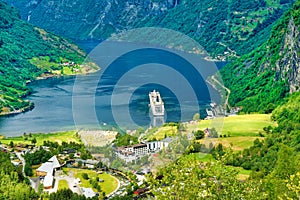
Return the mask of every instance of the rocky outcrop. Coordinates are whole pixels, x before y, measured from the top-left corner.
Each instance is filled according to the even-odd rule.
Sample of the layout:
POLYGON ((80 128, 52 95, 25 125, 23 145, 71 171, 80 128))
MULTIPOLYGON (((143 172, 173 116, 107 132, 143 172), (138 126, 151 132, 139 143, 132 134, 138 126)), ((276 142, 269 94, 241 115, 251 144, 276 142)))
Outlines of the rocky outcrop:
POLYGON ((291 18, 289 22, 280 53, 281 59, 278 60, 276 64, 276 70, 280 75, 280 77, 288 82, 290 90, 290 93, 297 91, 300 89, 300 41, 299 26, 296 26, 293 18, 291 18))
POLYGON ((21 17, 33 24, 60 35, 75 39, 83 39, 92 38, 101 39, 109 37, 111 33, 117 32, 120 30, 125 30, 130 28, 148 16, 162 15, 169 9, 177 5, 180 0, 162 0, 158 1, 150 0, 90 0, 86 1, 74 0, 66 0, 62 1, 54 0, 21 0, 17 1, 7 0, 5 1, 20 9, 21 17))

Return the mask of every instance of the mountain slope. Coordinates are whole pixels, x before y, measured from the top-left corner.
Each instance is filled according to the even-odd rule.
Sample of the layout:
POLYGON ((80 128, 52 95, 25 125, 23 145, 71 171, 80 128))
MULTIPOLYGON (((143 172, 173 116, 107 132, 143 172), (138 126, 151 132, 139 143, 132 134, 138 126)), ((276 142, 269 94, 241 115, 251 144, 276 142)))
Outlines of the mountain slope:
POLYGON ((52 32, 74 39, 84 39, 89 38, 102 39, 110 36, 110 34, 115 32, 118 30, 123 30, 132 27, 137 21, 146 16, 162 15, 170 8, 174 6, 173 1, 171 0, 125 0, 90 0, 86 1, 72 0, 59 1, 39 0, 35 1, 29 0, 13 1, 7 0, 7 2, 20 9, 22 19, 52 32))
POLYGON ((22 98, 29 94, 30 90, 26 87, 26 83, 41 77, 64 74, 79 73, 83 72, 84 68, 79 65, 85 58, 86 54, 75 45, 70 43, 66 40, 24 22, 20 19, 17 11, 9 6, 5 2, 0 1, 0 71, 0 114, 17 113, 29 109, 33 106, 30 102, 22 100, 22 98))
POLYGON ((269 36, 272 23, 276 21, 282 14, 286 10, 290 7, 293 0, 281 0, 277 1, 261 0, 252 1, 240 0, 230 0, 226 1, 220 0, 215 1, 205 0, 200 1, 194 0, 108 0, 91 0, 87 1, 71 0, 60 1, 40 0, 5 0, 9 3, 20 9, 22 18, 23 19, 57 34, 73 39, 86 39, 90 38, 99 39, 104 39, 108 37, 113 33, 138 27, 142 27, 146 26, 167 28, 179 31, 193 38, 197 41, 214 57, 220 59, 224 59, 229 57, 242 55, 249 52, 262 44, 269 36))
POLYGON ((245 112, 254 112, 258 111, 271 112, 282 100, 287 94, 299 90, 300 82, 300 36, 299 32, 300 26, 300 1, 298 0, 294 5, 277 23, 272 29, 271 35, 267 42, 255 50, 230 64, 221 70, 222 77, 226 87, 230 88, 231 92, 229 101, 231 105, 236 105, 243 106, 245 112))

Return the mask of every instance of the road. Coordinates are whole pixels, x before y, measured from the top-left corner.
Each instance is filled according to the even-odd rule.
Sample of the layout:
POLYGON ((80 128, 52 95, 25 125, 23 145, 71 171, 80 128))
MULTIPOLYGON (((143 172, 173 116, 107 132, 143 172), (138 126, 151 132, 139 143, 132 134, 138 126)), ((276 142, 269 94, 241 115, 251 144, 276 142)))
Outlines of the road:
MULTIPOLYGON (((38 191, 39 179, 33 179, 29 177, 28 178, 29 180, 32 188, 37 192, 38 191)), ((17 153, 16 154, 18 158, 19 158, 22 163, 23 169, 22 167, 22 172, 24 177, 28 177, 25 175, 25 170, 24 172, 26 162, 25 161, 25 160, 22 155, 23 154, 19 152, 17 153)))
POLYGON ((219 86, 227 91, 226 100, 225 98, 224 108, 226 108, 228 106, 230 109, 230 105, 228 103, 229 97, 231 92, 229 88, 225 87, 224 84, 220 83, 215 77, 215 75, 211 76, 212 81, 208 81, 208 80, 206 81, 218 91, 217 87, 212 83, 214 82, 219 85, 219 86))

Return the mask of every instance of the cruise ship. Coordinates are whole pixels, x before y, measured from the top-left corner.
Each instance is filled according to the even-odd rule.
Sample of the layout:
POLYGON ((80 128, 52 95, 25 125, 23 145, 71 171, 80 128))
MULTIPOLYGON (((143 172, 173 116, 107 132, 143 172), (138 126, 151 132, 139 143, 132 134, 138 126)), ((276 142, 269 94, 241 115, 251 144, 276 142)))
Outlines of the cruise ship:
POLYGON ((149 95, 150 105, 149 103, 150 109, 150 110, 153 116, 164 116, 165 114, 164 102, 163 102, 159 92, 154 90, 155 91, 150 92, 149 95))

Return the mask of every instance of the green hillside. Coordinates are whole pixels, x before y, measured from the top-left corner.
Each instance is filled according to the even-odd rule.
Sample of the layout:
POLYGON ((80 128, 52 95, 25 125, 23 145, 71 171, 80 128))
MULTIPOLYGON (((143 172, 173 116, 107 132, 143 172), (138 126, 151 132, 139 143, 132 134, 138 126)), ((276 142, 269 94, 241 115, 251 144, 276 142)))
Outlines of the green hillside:
POLYGON ((231 91, 229 102, 232 105, 242 106, 244 112, 262 112, 269 113, 278 105, 289 92, 296 92, 299 88, 299 72, 300 39, 299 35, 300 23, 300 1, 297 1, 294 5, 292 9, 285 13, 275 25, 272 29, 270 37, 265 43, 255 50, 231 63, 221 70, 221 75, 226 87, 228 87, 231 91))
POLYGON ((221 59, 225 59, 229 57, 242 55, 249 52, 259 46, 266 41, 269 36, 272 25, 291 5, 294 0, 258 0, 254 1, 240 0, 218 0, 214 1, 208 0, 183 0, 179 1, 161 0, 105 0, 97 0, 83 1, 75 0, 57 1, 41 0, 37 1, 25 0, 4 0, 20 9, 22 19, 27 20, 36 25, 59 35, 74 39, 104 39, 108 37, 112 34, 138 27, 161 27, 179 31, 193 38, 197 41, 214 57, 221 59))
POLYGON ((216 0, 218 1, 195 1, 184 1, 179 5, 167 13, 166 16, 161 17, 147 18, 139 24, 142 26, 158 26, 179 31, 193 38, 197 41, 214 57, 221 59, 225 57, 239 56, 249 52, 259 46, 268 38, 272 25, 282 14, 286 9, 290 7, 290 1, 266 1, 262 0, 256 1, 232 0, 228 1, 216 0))
POLYGON ((30 92, 26 85, 27 82, 37 79, 39 77, 47 77, 55 75, 78 73, 83 72, 85 67, 81 66, 86 54, 75 45, 68 42, 68 41, 57 36, 49 33, 44 30, 24 22, 19 17, 17 10, 0 1, 0 71, 0 114, 17 113, 33 107, 32 103, 23 100, 22 98, 29 94, 30 92))

